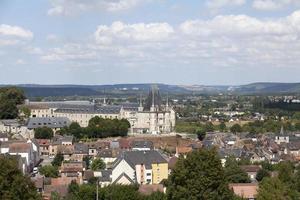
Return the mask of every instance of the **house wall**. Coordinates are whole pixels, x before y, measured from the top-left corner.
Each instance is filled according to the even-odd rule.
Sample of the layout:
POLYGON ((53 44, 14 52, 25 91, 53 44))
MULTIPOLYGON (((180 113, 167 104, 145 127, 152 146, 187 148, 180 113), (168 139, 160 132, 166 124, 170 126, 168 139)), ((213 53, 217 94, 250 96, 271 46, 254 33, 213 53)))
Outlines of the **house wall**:
POLYGON ((167 179, 168 177, 168 163, 160 163, 156 164, 152 164, 152 184, 159 184, 163 179, 167 179))
POLYGON ((126 173, 132 180, 136 180, 135 177, 135 171, 124 159, 119 163, 118 164, 118 165, 114 167, 113 171, 112 169, 112 174, 111 179, 112 177, 112 182, 114 182, 122 173, 126 173))

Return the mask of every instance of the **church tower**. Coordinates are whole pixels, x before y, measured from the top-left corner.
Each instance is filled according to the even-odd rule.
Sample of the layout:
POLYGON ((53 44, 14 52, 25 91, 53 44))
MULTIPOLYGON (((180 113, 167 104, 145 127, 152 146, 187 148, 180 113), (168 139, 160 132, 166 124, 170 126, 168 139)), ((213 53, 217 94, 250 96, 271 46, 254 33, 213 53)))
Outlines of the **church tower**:
POLYGON ((151 90, 152 95, 151 100, 152 101, 150 109, 150 125, 149 129, 150 133, 155 134, 157 134, 157 109, 155 103, 155 90, 153 86, 152 88, 152 92, 151 90))
POLYGON ((140 95, 140 100, 139 104, 138 111, 141 112, 144 110, 142 102, 142 95, 140 95))
POLYGON ((171 125, 170 121, 171 123, 170 114, 169 99, 168 95, 167 93, 167 98, 165 107, 164 120, 164 132, 168 132, 167 133, 171 132, 171 125))

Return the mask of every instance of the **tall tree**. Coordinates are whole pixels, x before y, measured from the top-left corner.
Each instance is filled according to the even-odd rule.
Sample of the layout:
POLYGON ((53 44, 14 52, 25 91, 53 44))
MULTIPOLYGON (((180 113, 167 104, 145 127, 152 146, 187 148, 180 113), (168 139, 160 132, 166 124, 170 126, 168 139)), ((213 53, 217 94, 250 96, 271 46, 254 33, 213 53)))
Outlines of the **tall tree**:
POLYGON ((35 129, 34 132, 34 137, 37 139, 52 139, 54 134, 52 129, 47 127, 39 127, 35 129))
POLYGON ((100 170, 105 169, 106 166, 104 162, 101 158, 97 158, 93 160, 91 165, 91 169, 95 171, 96 171, 100 170))
POLYGON ((4 155, 0 155, 0 199, 4 199, 10 200, 8 199, 17 200, 36 200, 41 199, 40 195, 38 194, 36 189, 33 183, 31 182, 29 177, 23 175, 21 171, 18 168, 18 162, 15 157, 4 155))
POLYGON ((167 185, 167 199, 173 200, 186 199, 192 200, 205 199, 216 199, 225 200, 233 198, 233 194, 229 191, 227 182, 225 180, 225 175, 221 164, 220 159, 215 149, 202 149, 188 154, 186 158, 180 157, 177 162, 175 167, 169 178, 167 185))
POLYGON ((288 200, 299 199, 299 193, 296 193, 298 192, 292 190, 283 183, 280 179, 276 178, 272 178, 266 177, 268 178, 265 178, 260 182, 259 187, 257 198, 257 200, 288 200))
POLYGON ((263 178, 268 177, 270 177, 270 173, 266 170, 265 169, 261 169, 257 172, 256 179, 256 180, 260 182, 261 180, 262 182, 263 178))
POLYGON ((236 160, 235 157, 231 156, 226 159, 225 167, 224 172, 225 170, 225 176, 226 180, 230 183, 247 183, 251 182, 250 178, 249 178, 247 173, 241 169, 236 160))
POLYGON ((23 91, 21 89, 14 87, 7 87, 3 88, 0 88, 0 119, 13 119, 18 117, 18 110, 17 105, 22 104, 25 98, 23 91))
POLYGON ((238 124, 234 124, 230 129, 231 132, 235 134, 238 133, 242 132, 242 127, 238 124))
POLYGON ((54 178, 58 177, 58 170, 57 166, 48 165, 44 165, 46 166, 43 166, 39 168, 39 172, 43 175, 45 175, 45 177, 49 177, 54 178))
POLYGON ((63 162, 64 158, 62 154, 60 153, 56 154, 56 155, 53 160, 51 164, 54 166, 60 167, 62 162, 63 162))

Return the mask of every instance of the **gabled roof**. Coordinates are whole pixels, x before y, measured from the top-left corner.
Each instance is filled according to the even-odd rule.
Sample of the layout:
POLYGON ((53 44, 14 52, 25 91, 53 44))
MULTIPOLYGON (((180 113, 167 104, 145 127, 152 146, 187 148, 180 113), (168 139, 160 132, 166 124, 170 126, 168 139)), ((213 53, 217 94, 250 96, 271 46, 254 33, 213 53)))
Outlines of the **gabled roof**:
POLYGON ((248 199, 254 199, 256 196, 258 192, 258 184, 256 183, 237 183, 235 184, 229 184, 229 188, 237 195, 243 198, 248 199))
POLYGON ((167 163, 167 162, 158 151, 152 150, 148 151, 126 151, 120 154, 120 155, 114 165, 115 167, 118 162, 119 161, 123 159, 134 169, 135 169, 135 166, 141 164, 145 165, 148 170, 150 166, 151 167, 152 164, 161 163, 167 163))
POLYGON ((82 143, 75 143, 74 146, 74 153, 79 154, 88 154, 88 146, 86 144, 82 143))
POLYGON ((61 172, 82 172, 84 167, 84 166, 83 162, 72 162, 64 163, 63 161, 61 168, 61 172))
POLYGON ((64 117, 33 117, 35 118, 30 118, 28 122, 27 127, 30 129, 34 129, 40 127, 58 128, 63 128, 61 127, 69 126, 71 122, 68 118, 64 117))
POLYGON ((111 182, 111 178, 112 170, 101 170, 101 177, 99 179, 100 182, 111 182))
POLYGON ((124 177, 132 184, 136 183, 127 175, 127 174, 123 172, 121 175, 120 173, 120 175, 113 183, 113 184, 118 183, 119 180, 123 177, 124 177))
POLYGON ((9 145, 9 153, 25 153, 30 152, 31 146, 31 144, 29 143, 13 143, 9 145))
POLYGON ((261 166, 259 165, 243 165, 239 167, 246 172, 258 172, 261 168, 261 166))
POLYGON ((131 144, 131 148, 146 148, 153 149, 153 145, 154 146, 152 141, 147 141, 144 140, 140 141, 132 141, 131 144))

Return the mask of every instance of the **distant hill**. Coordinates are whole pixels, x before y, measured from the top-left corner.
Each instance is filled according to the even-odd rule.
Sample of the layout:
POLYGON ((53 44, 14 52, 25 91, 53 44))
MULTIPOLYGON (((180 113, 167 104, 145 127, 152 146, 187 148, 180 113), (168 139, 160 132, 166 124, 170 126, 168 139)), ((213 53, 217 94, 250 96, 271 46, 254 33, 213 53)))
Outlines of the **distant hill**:
MULTIPOLYGON (((124 84, 102 85, 49 85, 27 84, 16 85, 24 90, 27 97, 39 97, 62 96, 90 96, 113 95, 132 95, 136 96, 142 93, 144 94, 149 92, 153 83, 147 83, 143 84, 124 84)), ((178 94, 215 94, 224 93, 247 94, 289 94, 300 93, 300 83, 274 83, 262 82, 260 83, 253 83, 245 85, 233 86, 224 86, 220 85, 216 86, 204 85, 176 85, 160 84, 156 84, 159 88, 161 93, 178 94)), ((2 87, 8 85, 0 85, 2 87)))
POLYGON ((285 93, 283 94, 292 93, 300 93, 300 83, 274 83, 263 82, 259 83, 253 83, 251 84, 238 86, 234 86, 230 88, 228 88, 228 90, 236 93, 249 94, 260 94, 264 93, 266 94, 270 94, 285 93))
MULTIPOLYGON (((147 93, 150 91, 152 84, 126 84, 104 85, 45 85, 25 84, 15 85, 20 87, 24 90, 27 97, 38 97, 61 96, 89 96, 112 95, 138 95, 142 93, 147 93)), ((191 92, 181 87, 175 85, 159 84, 155 84, 159 87, 161 93, 165 93, 169 92, 173 94, 178 94, 191 93, 191 92)), ((9 86, 7 85, 1 85, 4 86, 9 86)))

